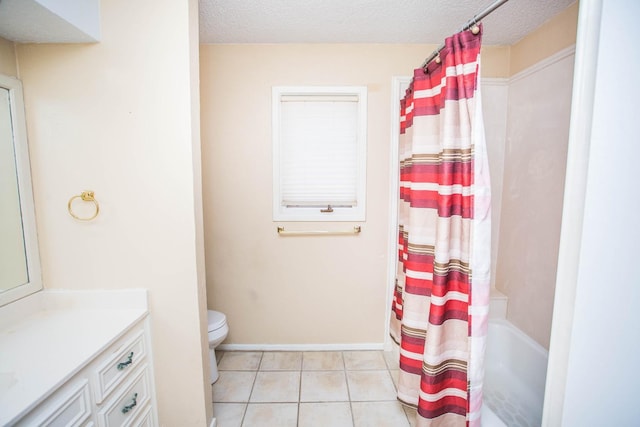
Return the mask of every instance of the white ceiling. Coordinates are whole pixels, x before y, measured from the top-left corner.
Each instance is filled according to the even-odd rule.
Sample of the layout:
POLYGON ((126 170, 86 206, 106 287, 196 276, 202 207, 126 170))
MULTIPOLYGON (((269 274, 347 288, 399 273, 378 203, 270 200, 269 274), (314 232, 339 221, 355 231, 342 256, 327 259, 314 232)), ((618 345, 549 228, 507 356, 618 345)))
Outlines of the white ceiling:
MULTIPOLYGON (((439 44, 495 0, 200 0, 200 43, 426 43, 439 44)), ((74 16, 70 19, 41 5, 42 0, 0 0, 0 37, 20 42, 84 42, 96 40, 97 36, 86 36, 78 24, 85 16, 74 16)), ((576 0, 510 0, 483 21, 485 28, 483 42, 490 45, 511 45, 572 4, 576 0)), ((47 4, 69 6, 67 0, 47 0, 47 4)))
MULTIPOLYGON (((200 43, 428 43, 439 44, 448 36, 454 33, 475 15, 495 0, 233 0, 200 0, 200 43)), ((512 45, 571 4, 576 0, 510 0, 484 20, 483 44, 512 45)))
POLYGON ((0 37, 20 43, 90 43, 99 40, 100 34, 100 7, 99 0, 70 1, 66 0, 0 0, 0 37))

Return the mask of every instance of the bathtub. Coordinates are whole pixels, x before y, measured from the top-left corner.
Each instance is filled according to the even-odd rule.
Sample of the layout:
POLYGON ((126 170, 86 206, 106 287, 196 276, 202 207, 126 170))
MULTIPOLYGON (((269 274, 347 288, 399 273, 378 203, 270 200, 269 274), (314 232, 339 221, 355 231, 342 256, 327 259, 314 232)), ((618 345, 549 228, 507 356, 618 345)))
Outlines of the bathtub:
POLYGON ((541 425, 544 391, 545 386, 548 352, 540 345, 509 322, 503 319, 491 319, 489 323, 485 361, 485 376, 483 388, 483 398, 482 427, 489 427, 536 427, 541 425))

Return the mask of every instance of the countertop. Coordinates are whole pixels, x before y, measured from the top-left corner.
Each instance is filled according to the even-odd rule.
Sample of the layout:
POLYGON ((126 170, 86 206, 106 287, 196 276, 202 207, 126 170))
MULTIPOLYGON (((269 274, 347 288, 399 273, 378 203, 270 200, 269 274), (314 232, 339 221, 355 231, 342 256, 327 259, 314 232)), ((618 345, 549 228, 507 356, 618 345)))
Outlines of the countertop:
POLYGON ((41 291, 0 308, 0 426, 16 421, 34 408, 126 332, 128 328, 144 318, 148 313, 146 290, 134 290, 116 291, 41 291))

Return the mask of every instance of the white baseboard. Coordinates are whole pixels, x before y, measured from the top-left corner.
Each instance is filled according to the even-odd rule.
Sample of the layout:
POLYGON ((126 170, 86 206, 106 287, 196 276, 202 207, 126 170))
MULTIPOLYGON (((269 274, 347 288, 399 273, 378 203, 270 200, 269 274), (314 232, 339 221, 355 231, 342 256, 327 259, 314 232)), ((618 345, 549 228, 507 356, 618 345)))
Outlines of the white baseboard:
POLYGON ((347 351, 370 350, 384 350, 384 343, 350 343, 348 344, 222 344, 216 348, 216 350, 227 351, 347 351))

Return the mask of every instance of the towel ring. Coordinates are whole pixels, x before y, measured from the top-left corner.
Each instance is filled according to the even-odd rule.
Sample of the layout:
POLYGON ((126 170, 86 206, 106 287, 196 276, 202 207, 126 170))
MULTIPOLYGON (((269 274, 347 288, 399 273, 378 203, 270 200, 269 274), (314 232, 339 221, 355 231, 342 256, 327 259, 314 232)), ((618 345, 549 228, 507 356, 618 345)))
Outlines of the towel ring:
POLYGON ((76 219, 82 221, 90 221, 96 218, 99 213, 99 205, 98 201, 94 197, 94 191, 83 191, 80 195, 76 195, 70 198, 68 204, 68 210, 71 216, 76 219), (92 216, 83 218, 78 216, 74 213, 72 209, 72 205, 73 201, 79 197, 82 201, 88 202, 92 202, 95 206, 95 211, 92 216))

